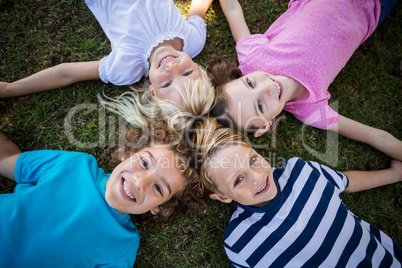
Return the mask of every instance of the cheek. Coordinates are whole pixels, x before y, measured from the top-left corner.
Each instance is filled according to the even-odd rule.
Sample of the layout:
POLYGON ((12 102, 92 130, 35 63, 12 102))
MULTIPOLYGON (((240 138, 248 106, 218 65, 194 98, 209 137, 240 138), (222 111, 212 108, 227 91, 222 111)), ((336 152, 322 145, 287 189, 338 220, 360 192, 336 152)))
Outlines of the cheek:
POLYGON ((174 104, 178 107, 182 109, 184 109, 184 103, 182 98, 179 92, 175 91, 171 91, 173 92, 169 92, 169 94, 163 94, 162 96, 163 100, 165 100, 169 101, 174 104))
POLYGON ((150 68, 152 69, 149 70, 149 74, 148 77, 152 85, 153 84, 155 83, 155 69, 150 68))
POLYGON ((164 77, 161 72, 160 72, 156 69, 152 68, 149 70, 149 74, 148 77, 150 81, 153 85, 161 83, 164 78, 164 77))

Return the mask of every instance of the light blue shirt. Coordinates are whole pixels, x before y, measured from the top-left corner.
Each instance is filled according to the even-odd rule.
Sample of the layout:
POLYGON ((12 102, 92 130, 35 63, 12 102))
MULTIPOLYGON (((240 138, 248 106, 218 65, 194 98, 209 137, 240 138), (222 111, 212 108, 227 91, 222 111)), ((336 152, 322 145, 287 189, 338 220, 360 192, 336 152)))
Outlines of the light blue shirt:
POLYGON ((105 199, 105 184, 110 175, 105 173, 98 165, 94 157, 84 153, 44 150, 24 153, 18 158, 15 169, 15 176, 17 184, 14 193, 0 195, 0 267, 132 267, 134 263, 139 244, 139 232, 130 219, 130 215, 121 215, 113 208, 108 205, 105 199))

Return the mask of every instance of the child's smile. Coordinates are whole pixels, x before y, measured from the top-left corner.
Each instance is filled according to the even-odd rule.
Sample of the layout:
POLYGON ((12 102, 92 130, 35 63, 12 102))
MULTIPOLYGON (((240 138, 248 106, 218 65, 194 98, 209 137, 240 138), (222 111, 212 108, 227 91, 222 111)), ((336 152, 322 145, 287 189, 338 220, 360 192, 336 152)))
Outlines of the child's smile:
POLYGON ((133 188, 129 183, 128 181, 123 178, 122 177, 121 191, 120 191, 124 199, 131 200, 131 201, 136 202, 137 200, 135 197, 133 188))
POLYGON ((213 194, 210 197, 227 203, 233 200, 242 204, 256 207, 260 207, 266 204, 274 198, 277 193, 277 189, 273 179, 273 172, 271 167, 267 161, 250 147, 240 146, 230 146, 220 150, 215 154, 208 167, 208 172, 216 185, 219 193, 213 194))
POLYGON ((166 62, 172 59, 176 58, 178 58, 171 55, 167 55, 169 56, 164 57, 160 62, 158 66, 158 69, 161 68, 162 65, 166 62))
POLYGON ((184 188, 186 181, 184 175, 178 170, 179 160, 173 151, 171 151, 167 145, 153 145, 153 146, 145 148, 126 159, 115 168, 110 177, 106 182, 106 201, 121 214, 142 214, 156 208, 163 203, 167 201, 177 192, 184 188))
POLYGON ((228 83, 225 88, 230 99, 230 103, 228 108, 228 112, 231 118, 235 121, 237 125, 244 129, 248 129, 253 128, 258 129, 263 128, 282 111, 285 104, 282 100, 282 96, 284 91, 284 85, 278 80, 264 72, 255 72, 228 83))
POLYGON ((256 195, 265 193, 266 192, 267 192, 270 186, 269 177, 267 177, 265 182, 263 186, 261 188, 256 194, 256 195))
POLYGON ((150 64, 149 77, 151 84, 149 90, 154 100, 161 100, 170 101, 180 107, 183 103, 182 98, 177 88, 178 87, 183 90, 187 85, 190 89, 192 81, 196 79, 202 78, 202 73, 198 65, 185 53, 168 46, 163 46, 156 49, 150 59, 150 64))

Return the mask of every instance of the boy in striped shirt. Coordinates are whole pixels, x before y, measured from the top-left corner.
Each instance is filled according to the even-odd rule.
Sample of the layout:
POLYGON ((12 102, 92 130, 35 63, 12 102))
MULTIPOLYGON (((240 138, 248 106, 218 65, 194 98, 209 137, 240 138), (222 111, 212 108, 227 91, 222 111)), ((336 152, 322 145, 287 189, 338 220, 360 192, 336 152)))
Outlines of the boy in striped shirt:
POLYGON ((401 181, 402 177, 402 165, 400 161, 393 160, 390 168, 377 171, 348 171, 342 173, 315 162, 306 162, 299 158, 292 158, 284 162, 281 168, 274 168, 245 141, 244 136, 231 129, 218 127, 213 120, 201 125, 195 139, 202 161, 200 168, 201 177, 200 188, 210 192, 210 197, 225 203, 236 201, 238 206, 225 230, 224 239, 225 250, 234 267, 401 267, 402 252, 399 246, 387 235, 373 226, 355 216, 341 200, 341 193, 361 191, 401 181))

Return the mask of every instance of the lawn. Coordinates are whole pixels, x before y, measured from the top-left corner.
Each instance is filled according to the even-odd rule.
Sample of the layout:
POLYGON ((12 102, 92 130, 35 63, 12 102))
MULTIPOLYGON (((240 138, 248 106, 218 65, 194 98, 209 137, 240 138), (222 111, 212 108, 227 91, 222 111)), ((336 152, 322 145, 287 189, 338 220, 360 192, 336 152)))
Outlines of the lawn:
MULTIPOLYGON (((14 81, 63 62, 98 60, 110 52, 109 43, 93 15, 82 1, 30 0, 0 0, 0 81, 14 81)), ((108 173, 114 168, 109 159, 107 148, 115 142, 116 134, 123 123, 114 115, 99 109, 97 94, 104 92, 109 96, 116 96, 126 91, 128 87, 120 87, 96 81, 86 81, 60 89, 28 96, 0 100, 0 130, 23 150, 51 149, 87 152, 95 156, 108 173)), ((401 37, 402 13, 400 2, 391 15, 356 52, 331 85, 329 91, 332 95, 330 102, 341 114, 368 125, 386 130, 402 140, 401 117, 402 57, 401 37)), ((141 243, 135 267, 230 267, 223 248, 223 231, 236 204, 226 205, 208 199, 208 206, 198 212, 182 218, 176 224, 156 225, 148 224, 138 225, 141 237, 141 243)), ((280 126, 272 135, 250 140, 257 150, 274 166, 278 166, 285 159, 295 156, 324 163, 337 170, 375 170, 388 167, 391 160, 376 150, 366 145, 310 127, 306 127, 285 111, 281 116, 280 126)), ((401 245, 401 187, 400 183, 363 192, 344 195, 344 201, 355 214, 383 230, 401 245)), ((219 6, 219 0, 214 2, 207 15, 207 40, 205 48, 194 60, 207 67, 214 59, 236 57, 235 48, 228 25, 219 6)), ((287 7, 287 1, 282 0, 254 1, 241 0, 245 16, 252 33, 262 33, 287 7)), ((0 177, 0 194, 13 191, 15 184, 0 177)), ((176 1, 185 16, 188 11, 190 1, 176 1)))

